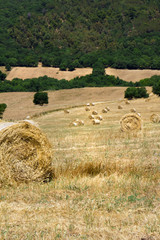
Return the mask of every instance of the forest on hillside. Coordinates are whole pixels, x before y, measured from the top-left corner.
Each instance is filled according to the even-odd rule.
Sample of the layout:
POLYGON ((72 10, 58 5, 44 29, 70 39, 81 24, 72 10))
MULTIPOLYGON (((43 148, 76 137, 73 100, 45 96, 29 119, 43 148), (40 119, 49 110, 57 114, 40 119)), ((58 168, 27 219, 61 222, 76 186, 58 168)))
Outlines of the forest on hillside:
POLYGON ((140 1, 131 0, 61 0, 0 0, 0 65, 15 66, 36 66, 40 60, 44 66, 50 66, 59 67, 62 71, 67 69, 72 70, 77 67, 92 67, 96 64, 102 64, 106 67, 137 69, 137 68, 144 69, 160 69, 160 0, 138 0, 140 1))

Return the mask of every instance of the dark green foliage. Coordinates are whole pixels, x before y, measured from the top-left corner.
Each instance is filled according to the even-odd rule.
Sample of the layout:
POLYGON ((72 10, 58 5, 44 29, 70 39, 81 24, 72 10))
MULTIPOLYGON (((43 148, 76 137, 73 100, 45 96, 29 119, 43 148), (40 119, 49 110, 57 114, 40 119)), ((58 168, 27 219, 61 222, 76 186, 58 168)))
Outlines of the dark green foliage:
POLYGON ((156 82, 160 81, 160 76, 155 75, 150 78, 143 79, 138 82, 137 81, 138 86, 153 86, 156 82))
POLYGON ((46 92, 37 92, 36 94, 35 92, 33 103, 36 104, 43 106, 41 105, 45 104, 48 104, 48 93, 46 92))
POLYGON ((6 77, 6 74, 5 74, 0 71, 0 81, 4 81, 6 77))
POLYGON ((158 95, 159 97, 160 95, 160 78, 159 81, 158 81, 153 84, 152 91, 153 93, 158 95))
POLYGON ((125 92, 125 96, 124 97, 128 99, 139 98, 148 98, 149 96, 145 87, 137 87, 139 88, 134 87, 130 87, 128 88, 127 88, 125 92))
POLYGON ((9 65, 8 62, 5 66, 5 69, 8 71, 12 70, 11 69, 10 63, 9 65))
POLYGON ((42 61, 44 66, 50 66, 59 67, 64 70, 68 68, 71 71, 78 67, 91 67, 100 59, 106 67, 127 68, 131 69, 144 68, 160 69, 160 7, 159 0, 149 1, 151 0, 141 0, 137 1, 119 0, 115 1, 111 0, 88 1, 70 0, 65 1, 51 0, 27 0, 23 1, 17 0, 1 0, 0 33, 0 65, 6 66, 7 62, 11 66, 37 66, 38 61, 42 61))
POLYGON ((0 104, 0 118, 2 119, 3 118, 3 114, 5 110, 7 107, 8 106, 4 103, 0 104))

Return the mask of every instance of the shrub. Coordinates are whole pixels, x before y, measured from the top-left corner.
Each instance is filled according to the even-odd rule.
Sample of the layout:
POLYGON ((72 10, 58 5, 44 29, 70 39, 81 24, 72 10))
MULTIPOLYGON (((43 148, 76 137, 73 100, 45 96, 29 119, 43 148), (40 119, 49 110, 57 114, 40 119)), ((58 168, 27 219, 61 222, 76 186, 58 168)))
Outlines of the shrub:
POLYGON ((132 87, 128 87, 125 92, 125 98, 131 99, 134 98, 145 98, 149 97, 149 93, 148 95, 147 91, 145 87, 138 87, 140 88, 132 87))
POLYGON ((38 104, 42 106, 44 104, 48 104, 48 93, 46 92, 39 92, 35 93, 33 102, 34 104, 38 104))

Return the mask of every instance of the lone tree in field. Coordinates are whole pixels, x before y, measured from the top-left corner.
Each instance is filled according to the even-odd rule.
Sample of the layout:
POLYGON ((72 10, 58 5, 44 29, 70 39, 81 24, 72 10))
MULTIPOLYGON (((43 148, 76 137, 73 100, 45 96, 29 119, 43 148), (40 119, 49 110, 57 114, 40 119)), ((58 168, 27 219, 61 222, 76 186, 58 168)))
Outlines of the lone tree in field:
POLYGON ((33 102, 34 104, 38 104, 42 106, 44 104, 48 104, 48 93, 46 92, 39 92, 35 93, 33 102))

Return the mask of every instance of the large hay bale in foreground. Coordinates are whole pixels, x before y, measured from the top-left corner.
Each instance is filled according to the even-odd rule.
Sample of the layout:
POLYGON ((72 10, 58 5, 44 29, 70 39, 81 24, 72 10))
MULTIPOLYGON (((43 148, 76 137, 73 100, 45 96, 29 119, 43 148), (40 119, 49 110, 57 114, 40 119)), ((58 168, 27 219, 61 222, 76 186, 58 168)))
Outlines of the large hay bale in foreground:
POLYGON ((15 123, 1 123, 0 126, 0 184, 11 184, 15 182, 43 181, 51 180, 52 175, 52 149, 50 144, 47 138, 41 131, 41 130, 32 124, 26 121, 15 123))
POLYGON ((139 116, 135 113, 131 113, 124 115, 120 121, 121 126, 121 130, 124 131, 137 131, 142 129, 142 120, 140 116, 139 116))
POLYGON ((160 116, 157 114, 153 114, 150 116, 150 120, 154 123, 159 123, 160 121, 160 116))

